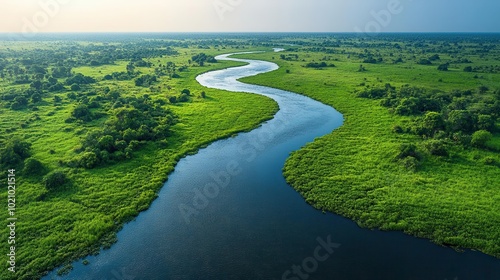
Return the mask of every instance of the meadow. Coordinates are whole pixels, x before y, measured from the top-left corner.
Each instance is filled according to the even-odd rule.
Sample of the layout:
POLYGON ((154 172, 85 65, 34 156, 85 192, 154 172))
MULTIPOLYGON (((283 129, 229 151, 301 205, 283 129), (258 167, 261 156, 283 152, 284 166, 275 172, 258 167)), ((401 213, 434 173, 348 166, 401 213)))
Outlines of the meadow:
POLYGON ((345 121, 342 127, 294 152, 284 166, 283 173, 289 183, 313 206, 323 211, 330 211, 354 220, 363 227, 402 231, 415 236, 429 239, 438 244, 460 249, 474 249, 500 258, 500 182, 498 114, 500 80, 497 71, 500 54, 497 43, 486 37, 450 35, 418 35, 406 35, 375 36, 369 39, 356 37, 332 40, 314 38, 298 42, 279 55, 269 53, 249 55, 243 57, 272 61, 280 65, 279 71, 244 79, 244 82, 274 87, 299 93, 334 107, 344 115, 345 121), (433 132, 423 130, 427 114, 432 115, 437 109, 414 107, 414 112, 402 110, 411 98, 399 98, 410 89, 418 105, 423 96, 430 96, 427 100, 443 95, 451 98, 440 103, 443 124, 433 132), (458 108, 461 112, 486 112, 489 122, 487 136, 481 144, 474 142, 477 118, 460 120, 460 125, 470 126, 467 133, 458 130, 452 111, 458 108), (419 62, 432 57, 440 57, 430 64, 419 62), (447 70, 439 70, 440 65, 447 65, 447 70), (393 108, 386 103, 398 102, 393 108), (475 100, 473 104, 467 104, 466 100, 475 100), (462 101, 463 108, 455 107, 462 101))
MULTIPOLYGON (((348 34, 289 34, 195 35, 185 38, 156 35, 149 37, 117 35, 112 41, 89 37, 53 38, 30 42, 0 42, 0 165, 5 179, 9 169, 16 169, 16 274, 8 272, 9 263, 2 264, 0 279, 36 279, 62 264, 61 274, 68 272, 72 262, 112 246, 121 227, 148 208, 179 160, 214 141, 253 129, 272 117, 279 108, 273 100, 257 95, 227 92, 204 88, 195 81, 196 76, 207 71, 240 65, 233 62, 216 62, 213 58, 218 54, 264 49, 269 52, 237 56, 270 61, 278 64, 281 69, 242 81, 288 90, 305 95, 335 108, 345 116, 344 125, 330 134, 317 139, 291 155, 283 169, 284 177, 311 205, 322 211, 330 211, 354 220, 362 227, 401 231, 458 249, 474 249, 500 258, 500 133, 499 126, 500 52, 497 34, 393 34, 365 37, 348 34), (285 51, 277 53, 269 51, 274 47, 284 47, 285 51)), ((0 242, 0 251, 9 252, 9 243, 0 242)), ((0 192, 0 201, 7 201, 8 193, 0 192)), ((0 219, 6 220, 9 212, 1 210, 0 219)), ((9 228, 0 228, 0 235, 7 236, 9 228)))
MULTIPOLYGON (((16 215, 19 219, 16 228, 16 273, 7 270, 10 265, 3 261, 0 279, 36 279, 57 267, 109 247, 116 241, 116 233, 126 223, 148 208, 179 160, 216 140, 250 130, 272 117, 278 109, 274 101, 257 95, 225 92, 203 88, 195 81, 195 77, 203 72, 239 65, 231 62, 206 63, 191 61, 203 52, 207 57, 222 52, 206 45, 200 47, 196 41, 166 51, 162 44, 150 48, 147 41, 134 44, 136 57, 126 53, 105 63, 98 62, 107 51, 88 43, 68 43, 42 42, 54 48, 37 48, 30 42, 5 43, 0 51, 2 59, 2 98, 0 112, 0 131, 2 146, 2 177, 7 178, 7 169, 16 169, 16 215), (149 113, 143 122, 156 128, 142 133, 143 125, 126 122, 137 108, 149 113), (156 80, 146 86, 135 81, 145 75, 155 75, 156 80), (66 76, 57 72, 63 67, 70 68, 66 76), (94 78, 94 82, 86 84, 87 77, 94 78), (26 78, 28 83, 15 82, 26 78), (81 52, 81 57, 70 50, 81 52), (146 48, 150 53, 141 55, 146 48), (117 132, 119 127, 128 131, 117 132), (66 81, 73 78, 76 83, 66 81)), ((127 43, 110 43, 115 53, 127 43)), ((8 252, 10 244, 2 241, 0 248, 1 252, 8 252)), ((238 51, 233 46, 220 46, 227 52, 238 51)), ((7 202, 7 190, 0 193, 0 200, 7 202)), ((8 228, 1 227, 0 235, 8 236, 8 228)), ((2 211, 0 218, 6 220, 9 212, 2 211)), ((59 271, 64 274, 70 270, 69 264, 59 271)))

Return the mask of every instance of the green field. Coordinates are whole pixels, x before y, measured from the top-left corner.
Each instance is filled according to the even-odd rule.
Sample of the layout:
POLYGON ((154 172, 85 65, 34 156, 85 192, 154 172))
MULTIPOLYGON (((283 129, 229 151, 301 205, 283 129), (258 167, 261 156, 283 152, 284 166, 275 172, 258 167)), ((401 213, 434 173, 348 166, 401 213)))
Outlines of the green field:
MULTIPOLYGON (((0 279, 36 279, 59 266, 67 264, 60 272, 68 272, 71 262, 112 245, 123 225, 148 208, 179 160, 216 140, 250 130, 272 117, 279 108, 275 102, 262 96, 205 89, 194 80, 196 76, 207 71, 239 65, 233 62, 214 62, 213 57, 218 54, 283 47, 288 50, 238 56, 276 62, 281 69, 242 81, 288 90, 305 95, 335 108, 344 115, 345 125, 289 156, 283 171, 288 182, 314 207, 353 219, 364 227, 403 231, 447 246, 475 249, 500 258, 500 115, 500 48, 496 35, 382 35, 368 38, 345 34, 275 34, 234 36, 226 34, 222 39, 209 34, 205 40, 198 35, 190 39, 121 39, 107 42, 81 42, 76 36, 58 42, 0 42, 0 165, 5 179, 9 169, 16 169, 16 275, 7 272, 8 262, 2 265, 0 279)), ((9 252, 9 243, 0 242, 0 252, 9 252)), ((0 228, 0 236, 9 236, 9 228, 0 228)), ((0 219, 7 220, 9 212, 1 210, 0 219)), ((0 201, 7 201, 8 193, 0 192, 0 201)))
MULTIPOLYGON (((264 121, 270 119, 278 109, 274 101, 258 95, 225 92, 203 88, 194 79, 202 72, 238 65, 231 62, 212 63, 201 66, 189 62, 193 56, 200 53, 216 54, 216 49, 176 48, 179 54, 144 58, 158 65, 173 61, 178 67, 186 66, 185 70, 178 72, 179 77, 160 76, 153 88, 135 86, 134 79, 121 81, 102 79, 105 75, 126 70, 127 61, 122 60, 101 66, 79 66, 72 69, 73 75, 78 73, 95 78, 97 82, 90 85, 82 85, 81 90, 73 91, 66 84, 62 90, 51 92, 43 90, 41 100, 27 107, 15 110, 8 107, 12 102, 4 99, 0 111, 0 133, 4 146, 15 137, 32 145, 28 156, 40 162, 42 166, 35 173, 22 171, 27 163, 2 164, 2 176, 7 177, 7 169, 16 168, 16 216, 18 220, 16 230, 16 274, 7 272, 8 265, 4 261, 0 274, 0 279, 35 279, 58 266, 88 255, 98 253, 101 248, 109 247, 115 240, 117 231, 140 212, 148 208, 179 159, 218 139, 227 137, 254 128, 264 121), (177 120, 170 128, 167 138, 156 141, 139 141, 139 147, 125 157, 115 152, 116 157, 106 162, 94 164, 89 168, 74 165, 82 154, 82 141, 87 134, 105 125, 112 115, 111 103, 105 99, 94 99, 105 95, 106 87, 120 93, 121 98, 148 96, 153 101, 161 99, 168 100, 160 107, 170 110, 177 120), (91 104, 93 100, 101 100, 99 108, 91 109, 93 115, 102 114, 100 118, 84 121, 66 122, 78 104, 91 104), (44 183, 44 178, 51 170, 65 173, 66 181, 55 189, 49 189, 44 183), (182 89, 190 89, 190 94, 186 102, 170 103, 167 98, 180 95, 182 89), (68 97, 72 93, 78 97, 68 97), (200 96, 205 91, 205 97, 200 96)), ((30 85, 13 85, 7 77, 1 82, 5 84, 4 94, 10 90, 22 92, 28 89, 30 85)), ((136 67, 140 75, 154 73, 154 67, 136 67)), ((1 252, 9 252, 7 242, 2 242, 0 248, 1 252)), ((8 229, 4 226, 0 231, 0 236, 8 236, 8 229)), ((7 191, 0 193, 0 200, 7 201, 7 191)), ((0 219, 7 220, 7 211, 1 211, 0 219)), ((22 50, 27 56, 39 50, 22 50)), ((6 58, 6 64, 14 64, 14 58, 6 58)), ((8 57, 10 52, 5 49, 0 49, 8 57)), ((237 51, 228 47, 228 51, 237 51)))
MULTIPOLYGON (((460 248, 472 248, 500 258, 500 179, 499 134, 488 141, 486 149, 447 142, 448 156, 433 156, 426 148, 427 139, 408 133, 394 133, 393 128, 398 125, 403 127, 411 125, 419 116, 401 116, 380 105, 381 101, 357 97, 357 93, 369 88, 385 87, 386 82, 397 88, 407 84, 438 92, 470 89, 476 97, 478 87, 485 85, 491 93, 500 87, 499 73, 467 73, 462 70, 467 65, 478 66, 498 62, 499 53, 497 44, 496 51, 486 55, 464 54, 474 63, 468 64, 451 64, 449 71, 437 71, 437 65, 431 66, 418 65, 409 61, 399 64, 386 63, 369 64, 349 53, 375 52, 386 61, 396 49, 390 48, 369 47, 355 48, 329 48, 331 55, 305 47, 294 48, 279 55, 298 55, 298 60, 287 61, 274 54, 256 54, 246 57, 271 61, 280 65, 280 70, 255 77, 246 78, 242 81, 297 92, 334 107, 344 115, 345 122, 343 126, 329 135, 320 138, 291 155, 284 168, 284 175, 289 183, 313 206, 324 211, 330 211, 352 219, 364 227, 403 231, 409 234, 430 239, 439 244, 460 248), (400 161, 396 160, 401 144, 414 143, 424 156, 416 170, 410 170, 400 161), (336 67, 326 67, 320 70, 303 67, 310 62, 323 60, 328 55, 336 67), (361 63, 367 71, 358 72, 361 63)), ((439 53, 441 64, 453 59, 445 53, 439 53)), ((402 56, 412 57, 410 51, 399 51, 402 56)), ((374 39, 373 45, 387 43, 381 40, 374 39)), ((437 42, 428 48, 439 46, 442 42, 437 42)), ((486 92, 484 99, 491 97, 486 92)))

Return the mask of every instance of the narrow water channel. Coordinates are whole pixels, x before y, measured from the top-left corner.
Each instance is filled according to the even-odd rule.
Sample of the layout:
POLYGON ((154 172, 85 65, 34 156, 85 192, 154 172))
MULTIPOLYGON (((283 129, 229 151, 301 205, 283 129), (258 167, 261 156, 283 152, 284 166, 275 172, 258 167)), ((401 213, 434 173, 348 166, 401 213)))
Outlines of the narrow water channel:
POLYGON ((285 181, 282 175, 282 168, 290 152, 297 150, 307 143, 332 131, 342 125, 342 115, 330 107, 301 95, 281 90, 241 83, 237 79, 275 70, 279 67, 271 62, 235 59, 223 54, 216 59, 248 62, 245 66, 206 73, 196 78, 202 85, 212 88, 265 95, 277 101, 281 109, 274 118, 253 131, 213 143, 196 154, 182 159, 178 164, 149 210, 142 213, 118 233, 118 242, 95 257, 87 257, 91 264, 83 265, 80 261, 73 263, 74 270, 67 276, 57 278, 54 272, 45 279, 174 279, 288 279, 292 280, 307 279, 418 279, 433 280, 500 279, 500 260, 472 251, 461 253, 434 244, 427 240, 415 238, 398 232, 383 232, 359 228, 354 222, 333 214, 325 214, 312 208, 285 181))

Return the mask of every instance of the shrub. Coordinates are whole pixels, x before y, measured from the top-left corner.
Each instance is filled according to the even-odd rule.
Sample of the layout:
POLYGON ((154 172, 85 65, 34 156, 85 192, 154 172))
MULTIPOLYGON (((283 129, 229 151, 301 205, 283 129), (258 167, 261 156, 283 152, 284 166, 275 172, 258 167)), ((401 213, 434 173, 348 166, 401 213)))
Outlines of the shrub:
POLYGON ((447 157, 449 154, 447 150, 446 143, 442 140, 430 140, 425 143, 425 147, 427 150, 431 155, 447 157))
POLYGON ((34 175, 38 175, 44 172, 44 167, 42 163, 36 159, 34 158, 29 158, 24 161, 24 163, 23 174, 29 176, 34 175))
POLYGON ((413 157, 420 161, 422 159, 422 155, 421 154, 418 150, 415 144, 402 144, 399 149, 399 152, 397 157, 395 158, 398 159, 404 159, 408 157, 413 157))
POLYGON ((95 167, 99 165, 100 161, 96 154, 93 152, 84 152, 80 157, 78 161, 78 165, 85 168, 90 169, 95 167))
POLYGON ((43 182, 45 186, 48 190, 56 190, 66 183, 68 180, 65 174, 61 171, 53 171, 43 177, 43 182))
POLYGON ((472 136, 471 143, 473 146, 480 147, 485 147, 486 143, 492 139, 493 135, 489 131, 483 130, 478 130, 480 131, 476 131, 472 136))
POLYGON ((181 96, 177 99, 179 103, 180 102, 188 102, 189 100, 189 95, 185 94, 181 94, 181 96))
POLYGON ((9 168, 20 163, 23 160, 29 157, 31 152, 31 144, 22 140, 17 138, 14 138, 5 143, 3 149, 0 150, 0 164, 6 166, 9 168))
POLYGON ((485 165, 489 165, 494 166, 492 165, 497 165, 497 160, 495 158, 491 157, 487 156, 489 157, 485 157, 483 160, 483 162, 485 165))
POLYGON ((444 64, 439 65, 437 69, 440 71, 448 71, 449 64, 446 63, 444 64))
POLYGON ((77 106, 76 106, 73 111, 71 115, 76 119, 79 119, 85 121, 91 121, 92 119, 92 115, 88 107, 89 106, 83 105, 85 104, 81 104, 77 106))
POLYGON ((399 125, 395 125, 393 128, 393 132, 400 134, 404 132, 403 128, 399 125))
POLYGON ((408 170, 414 172, 416 172, 418 169, 420 165, 420 163, 418 159, 412 156, 408 156, 400 161, 403 166, 408 170))

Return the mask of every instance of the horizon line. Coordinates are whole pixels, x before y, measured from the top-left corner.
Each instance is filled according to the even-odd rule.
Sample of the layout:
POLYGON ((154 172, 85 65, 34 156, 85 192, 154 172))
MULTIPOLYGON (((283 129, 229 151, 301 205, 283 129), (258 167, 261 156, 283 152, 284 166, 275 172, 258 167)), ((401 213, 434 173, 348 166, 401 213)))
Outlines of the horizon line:
POLYGON ((294 34, 298 33, 307 34, 368 34, 372 35, 379 34, 430 34, 447 34, 451 33, 458 34, 500 34, 500 31, 393 31, 371 32, 347 31, 65 31, 43 32, 24 33, 22 32, 4 32, 0 31, 0 34, 6 34, 27 35, 32 36, 48 34, 121 34, 260 34, 258 33, 267 34, 294 34))

